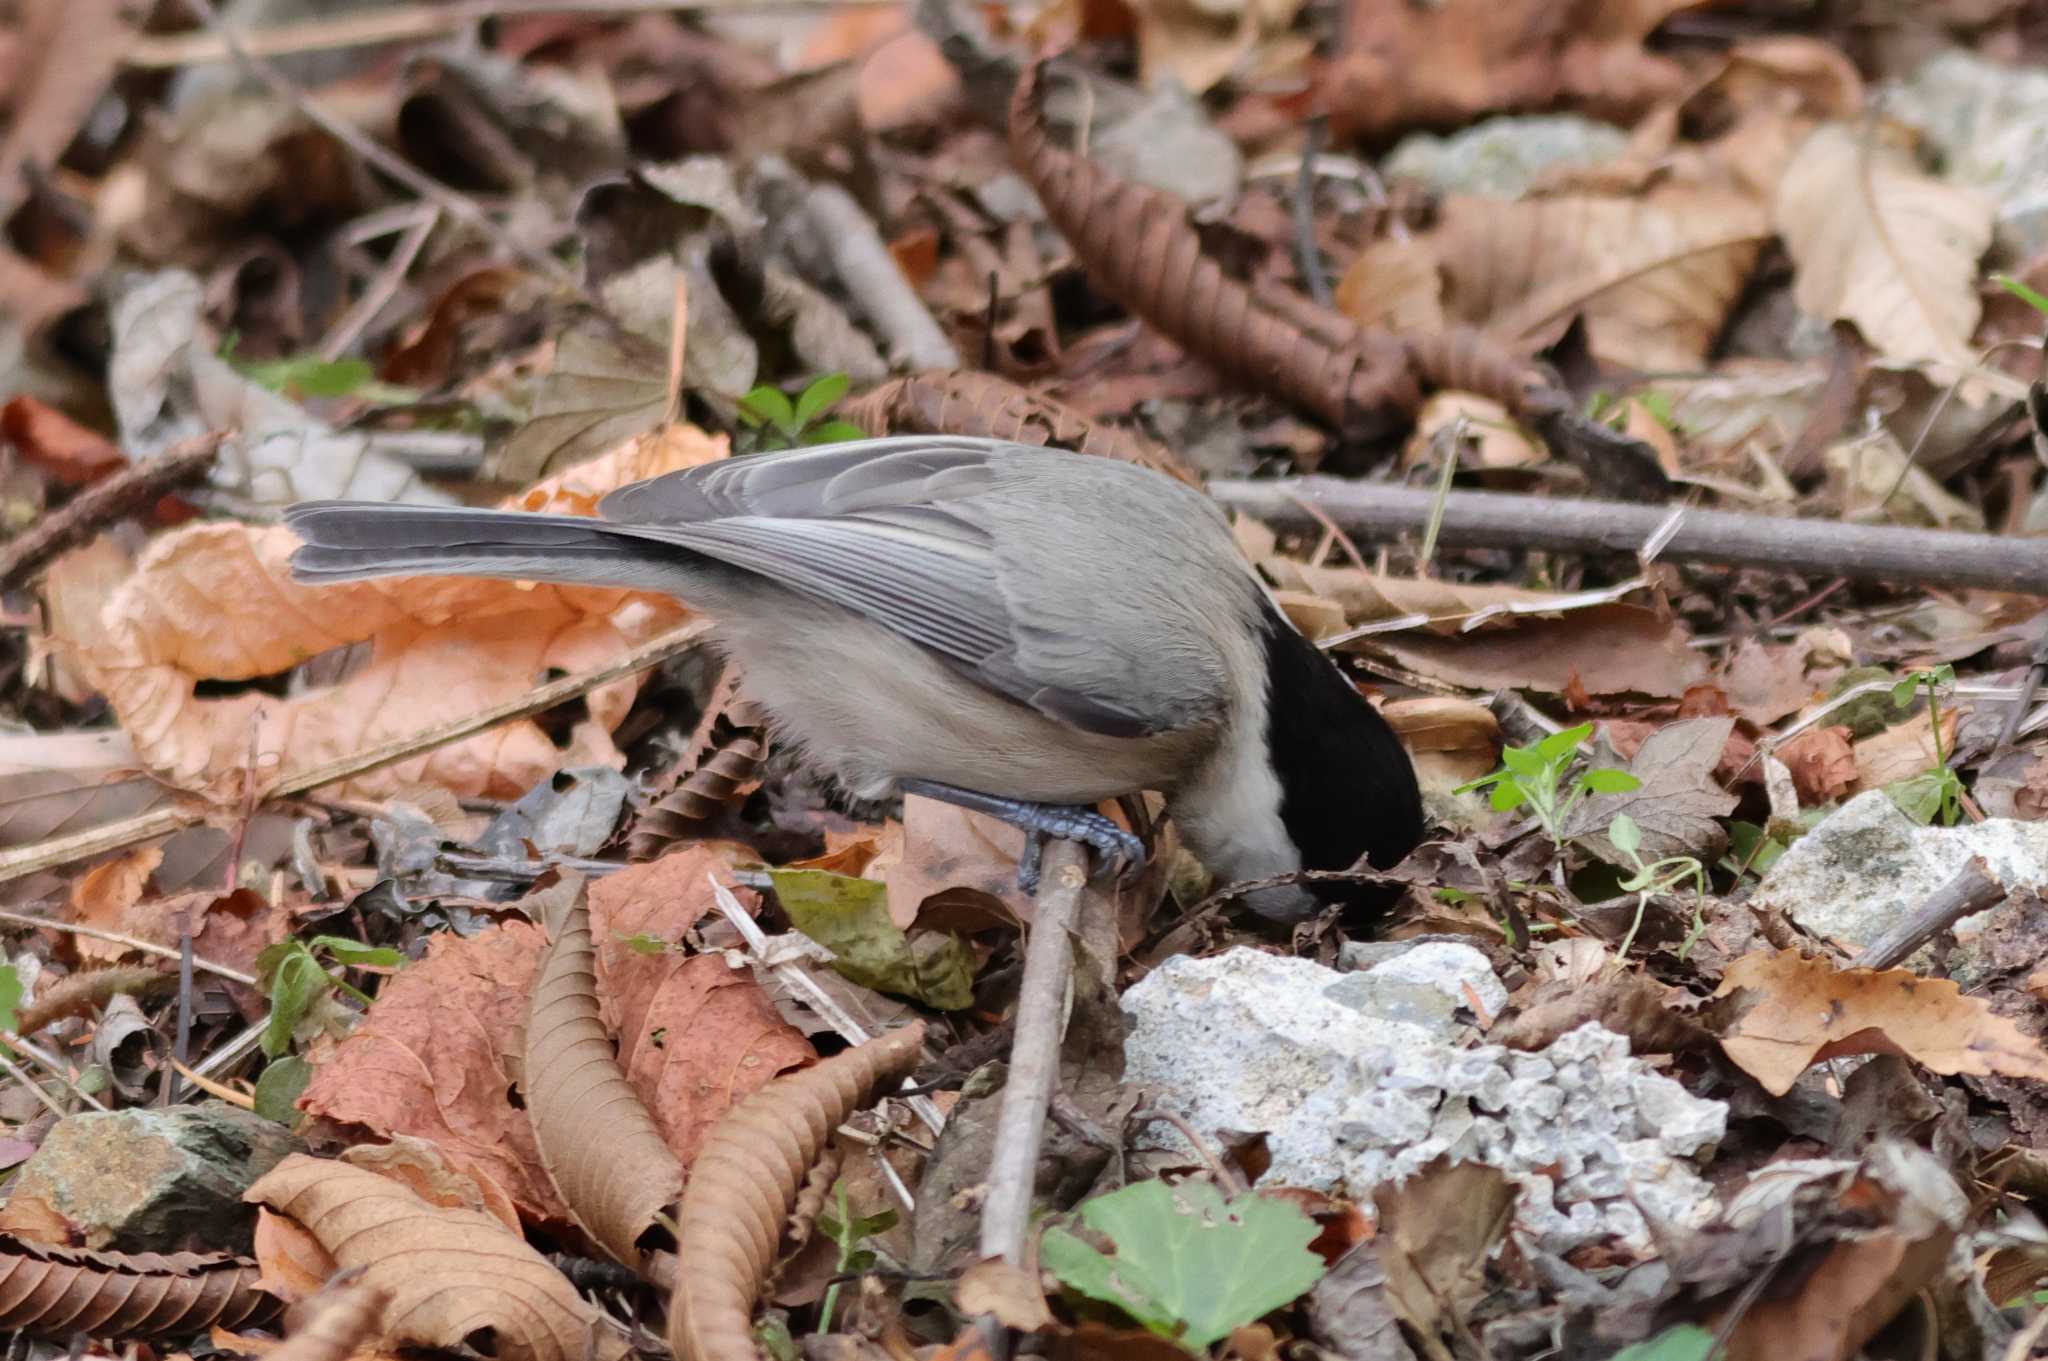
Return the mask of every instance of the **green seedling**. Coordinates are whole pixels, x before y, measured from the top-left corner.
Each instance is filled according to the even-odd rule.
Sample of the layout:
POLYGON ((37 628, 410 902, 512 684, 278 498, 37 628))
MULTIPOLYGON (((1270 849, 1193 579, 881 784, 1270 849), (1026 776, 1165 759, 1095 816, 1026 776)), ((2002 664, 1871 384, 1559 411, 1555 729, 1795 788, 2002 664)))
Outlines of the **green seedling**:
POLYGON ((258 981, 270 1000, 271 1013, 259 1046, 268 1058, 277 1059, 290 1051, 294 1032, 324 994, 337 991, 367 1007, 373 999, 321 964, 319 953, 330 955, 341 967, 396 968, 404 959, 396 950, 372 947, 345 938, 321 935, 304 942, 292 938, 264 949, 257 959, 258 981))
POLYGON ((1948 755, 1943 748, 1940 691, 1954 682, 1953 666, 1944 664, 1934 669, 1914 672, 1893 686, 1892 695, 1896 708, 1907 708, 1921 691, 1926 693, 1934 753, 1933 769, 1886 786, 1886 792, 1901 810, 1924 826, 1938 820, 1945 826, 1954 826, 1962 817, 1963 783, 1948 763, 1948 755))
POLYGON ((220 356, 247 379, 296 401, 355 397, 384 406, 410 405, 419 401, 422 394, 414 389, 379 381, 374 368, 364 359, 349 357, 331 360, 315 354, 289 356, 271 360, 244 360, 235 354, 236 337, 230 336, 220 356))
POLYGON ((746 441, 751 451, 775 450, 866 438, 865 432, 844 419, 820 420, 846 393, 851 382, 845 373, 833 373, 819 377, 806 386, 794 402, 776 386, 765 384, 753 388, 740 402, 737 415, 748 431, 746 441))
MULTIPOLYGON (((842 1275, 867 1271, 876 1263, 876 1253, 861 1245, 868 1239, 888 1231, 898 1221, 894 1209, 885 1209, 871 1216, 859 1216, 852 1213, 844 1180, 835 1183, 836 1214, 823 1213, 818 1216, 818 1228, 837 1246, 836 1274, 842 1275)), ((818 1333, 829 1333, 841 1283, 835 1280, 828 1289, 821 1306, 818 1333)))
POLYGON ((1454 792, 1463 793, 1489 787, 1491 807, 1504 812, 1528 807, 1554 843, 1563 845, 1569 815, 1588 794, 1624 793, 1640 788, 1640 779, 1625 770, 1609 767, 1584 769, 1574 776, 1566 776, 1578 756, 1578 746, 1593 730, 1588 722, 1551 735, 1529 747, 1503 747, 1503 769, 1458 787, 1454 792))
POLYGON ((1630 863, 1635 873, 1620 883, 1621 890, 1638 894, 1638 909, 1629 930, 1618 947, 1618 955, 1625 958, 1642 923, 1649 900, 1656 895, 1668 893, 1691 880, 1696 905, 1692 925, 1677 954, 1681 960, 1685 959, 1705 929, 1704 905, 1708 886, 1704 864, 1695 856, 1679 855, 1646 862, 1641 855, 1642 831, 1634 819, 1625 813, 1616 815, 1607 829, 1608 840, 1630 863))

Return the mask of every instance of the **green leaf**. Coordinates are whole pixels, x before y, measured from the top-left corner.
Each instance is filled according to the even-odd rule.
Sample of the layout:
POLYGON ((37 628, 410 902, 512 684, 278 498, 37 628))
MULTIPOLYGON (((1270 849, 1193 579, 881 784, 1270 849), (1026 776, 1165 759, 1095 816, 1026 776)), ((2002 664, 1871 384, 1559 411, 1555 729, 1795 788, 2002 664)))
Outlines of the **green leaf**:
POLYGON ((793 425, 798 428, 806 427, 817 417, 843 397, 849 389, 850 380, 847 374, 840 372, 821 376, 807 386, 796 401, 793 413, 793 425))
POLYGON ((1541 740, 1533 750, 1546 761, 1555 762, 1567 757, 1576 751, 1580 743, 1592 733, 1593 724, 1589 722, 1553 734, 1541 740))
POLYGON ((2017 279, 2004 274, 1993 274, 1993 281, 2041 313, 2048 314, 2048 298, 2017 279))
MULTIPOLYGON (((19 1027, 18 1010, 24 991, 16 965, 10 964, 0 965, 0 1031, 10 1034, 17 1033, 19 1027)), ((0 1041, 0 1053, 13 1053, 12 1048, 0 1041)))
POLYGON ((1503 780, 1494 786, 1489 801, 1494 811, 1508 812, 1520 807, 1526 802, 1526 791, 1518 782, 1511 780, 1503 780))
POLYGON ((923 931, 909 937, 890 920, 883 883, 816 870, 770 870, 779 901, 799 930, 835 953, 834 967, 845 977, 864 986, 916 1000, 941 1010, 961 1010, 972 1003, 973 960, 964 943, 950 933, 923 931))
POLYGON ((1922 825, 1931 825, 1940 814, 1948 781, 1954 778, 1950 772, 1941 770, 1924 772, 1884 786, 1884 791, 1898 808, 1914 821, 1922 825))
POLYGON ((312 1065, 300 1057, 289 1056, 271 1060, 257 1081, 254 1096, 254 1108, 259 1115, 285 1125, 295 1124, 299 1115, 295 1102, 308 1084, 313 1074, 312 1065))
POLYGON ((289 1052, 294 1031, 320 993, 332 981, 301 942, 289 940, 265 949, 258 958, 258 973, 266 988, 272 1010, 259 1046, 267 1058, 276 1059, 289 1052))
POLYGON ((1895 706, 1902 708, 1912 703, 1921 683, 1920 677, 1918 673, 1896 683, 1892 688, 1891 693, 1895 706))
POLYGON ((308 949, 317 952, 323 950, 338 962, 351 967, 397 968, 404 963, 404 955, 396 949, 375 947, 343 937, 316 935, 308 943, 308 949))
POLYGON ((738 412, 742 420, 751 427, 771 426, 778 430, 793 433, 797 427, 794 409, 787 396, 772 385, 763 384, 752 389, 739 403, 738 412))
POLYGON ((846 420, 834 419, 817 426, 804 435, 802 442, 806 445, 817 445, 865 439, 869 438, 866 431, 846 420))
POLYGON ((1651 1339, 1630 1346, 1615 1354, 1611 1361, 1705 1361, 1713 1350, 1714 1335, 1705 1329, 1689 1323, 1666 1329, 1651 1339))
POLYGON ((645 956, 657 956, 667 952, 669 947, 667 941, 644 932, 628 936, 621 933, 615 933, 627 948, 637 954, 645 956))
POLYGON ((1641 843, 1641 831, 1634 819, 1626 814, 1617 814, 1610 824, 1607 834, 1610 841, 1625 854, 1633 855, 1640 851, 1641 843))
POLYGON ((1513 774, 1527 779, 1540 778, 1551 764, 1538 747, 1525 748, 1505 747, 1501 754, 1504 765, 1513 774))
POLYGON ((1455 787, 1451 792, 1460 795, 1500 783, 1509 777, 1506 771, 1496 771, 1455 787))
POLYGON ((1235 1329, 1291 1302, 1315 1284, 1327 1270, 1321 1258, 1307 1248, 1319 1229, 1303 1211, 1291 1204, 1249 1192, 1226 1205, 1215 1186, 1195 1180, 1171 1186, 1153 1179, 1086 1202, 1079 1211, 1083 1223, 1115 1244, 1115 1256, 1106 1256, 1075 1235, 1054 1227, 1043 1236, 1040 1263, 1073 1290, 1121 1309, 1152 1332, 1199 1354, 1235 1329))
POLYGON ((1581 777, 1581 784, 1591 792, 1604 794, 1625 793, 1639 789, 1643 783, 1638 776, 1618 768, 1599 768, 1586 771, 1581 777))
POLYGON ((802 1350, 792 1335, 787 1318, 778 1312, 770 1312, 754 1325, 754 1337, 757 1345, 775 1361, 802 1361, 802 1350))

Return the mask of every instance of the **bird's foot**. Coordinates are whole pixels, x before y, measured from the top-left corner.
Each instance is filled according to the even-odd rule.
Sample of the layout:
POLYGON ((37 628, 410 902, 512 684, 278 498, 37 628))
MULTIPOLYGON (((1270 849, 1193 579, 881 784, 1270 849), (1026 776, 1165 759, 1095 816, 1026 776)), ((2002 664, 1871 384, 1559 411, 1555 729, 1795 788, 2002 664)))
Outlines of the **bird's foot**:
POLYGON ((1072 840, 1093 848, 1119 876, 1135 872, 1147 861, 1143 841, 1107 817, 1089 808, 1039 803, 998 796, 926 780, 906 779, 898 781, 900 789, 999 818, 1024 830, 1027 840, 1017 868, 1019 886, 1029 894, 1037 890, 1045 838, 1050 837, 1072 840))

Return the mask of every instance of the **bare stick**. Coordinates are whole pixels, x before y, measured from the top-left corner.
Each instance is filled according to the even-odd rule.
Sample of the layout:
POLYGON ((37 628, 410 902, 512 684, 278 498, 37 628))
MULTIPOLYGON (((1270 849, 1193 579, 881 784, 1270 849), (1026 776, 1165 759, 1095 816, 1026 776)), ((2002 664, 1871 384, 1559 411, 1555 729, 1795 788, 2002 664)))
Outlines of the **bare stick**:
MULTIPOLYGON (((1848 525, 1833 521, 1724 511, 1687 510, 1660 556, 1667 560, 1771 568, 1811 575, 1954 587, 1977 587, 2048 596, 2048 540, 1900 527, 1848 525)), ((1439 546, 1504 548, 1633 555, 1671 517, 1668 507, 1464 491, 1446 497, 1439 546)), ((1319 505, 1337 523, 1361 538, 1386 540, 1422 530, 1434 498, 1430 491, 1320 477, 1263 481, 1218 480, 1208 486, 1219 503, 1262 519, 1305 528, 1314 523, 1295 501, 1303 497, 1319 505)))
POLYGON ((1077 843, 1058 838, 1047 845, 1028 943, 1006 1082, 1001 1099, 983 1209, 979 1246, 982 1258, 999 1257, 1017 1266, 1024 1263, 1037 1163, 1046 1120, 1058 1074, 1063 1025, 1073 961, 1073 941, 1087 880, 1087 852, 1077 843))
POLYGON ((1904 962, 1938 934, 1965 917, 1993 908, 2007 896, 2007 888, 1990 874, 1983 857, 1974 857, 1949 881, 1936 891, 1924 904, 1861 951, 1852 962, 1857 966, 1883 970, 1904 962))
POLYGON ((212 466, 227 432, 219 431, 180 442, 159 456, 136 462, 87 490, 0 548, 0 591, 19 585, 59 554, 81 542, 105 525, 146 507, 174 489, 202 478, 212 466))
POLYGON ((817 184, 805 195, 804 206, 839 278, 870 324, 883 336, 892 359, 911 369, 957 369, 961 363, 958 353, 909 282, 869 216, 846 191, 833 184, 817 184))
MULTIPOLYGON (((182 960, 180 949, 165 946, 131 935, 73 923, 51 920, 0 910, 0 922, 88 937, 121 945, 136 952, 172 961, 182 960)), ((256 986, 258 981, 254 976, 195 956, 193 963, 194 968, 249 986, 256 986)), ((93 973, 72 976, 91 978, 93 973)), ((23 1026, 26 1034, 30 1027, 23 1026)))
MULTIPOLYGON (((711 624, 697 618, 640 645, 609 665, 540 686, 519 698, 423 732, 284 777, 266 796, 272 798, 289 797, 400 761, 556 705, 624 677, 651 668, 698 645, 711 624)), ((205 820, 212 809, 191 803, 163 808, 87 831, 0 852, 0 883, 169 833, 205 820)))

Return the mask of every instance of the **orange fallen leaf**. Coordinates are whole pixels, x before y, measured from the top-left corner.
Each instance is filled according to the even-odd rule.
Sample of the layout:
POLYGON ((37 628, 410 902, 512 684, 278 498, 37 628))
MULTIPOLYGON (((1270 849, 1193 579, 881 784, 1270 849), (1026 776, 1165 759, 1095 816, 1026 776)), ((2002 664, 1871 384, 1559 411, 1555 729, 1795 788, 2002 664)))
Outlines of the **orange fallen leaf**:
POLYGON ((1841 798, 1858 784, 1857 750, 1850 738, 1851 730, 1842 724, 1809 729, 1796 735, 1779 747, 1775 753, 1790 771, 1802 805, 1815 806, 1841 798))
POLYGON ((60 482, 70 485, 85 485, 127 464, 119 446, 36 398, 25 394, 15 396, 0 406, 0 433, 24 458, 60 482))
POLYGON ((1993 1015, 1986 1001, 1964 995, 1953 981, 1925 978, 1906 969, 1837 969, 1825 960, 1789 951, 1745 954, 1727 969, 1717 997, 1746 988, 1758 999, 1719 1039, 1725 1054, 1774 1095, 1783 1095, 1809 1065, 1830 1058, 1861 1053, 1887 1053, 1906 1057, 1939 1074, 1999 1075, 2048 1081, 2048 1052, 2013 1021, 1993 1015))

